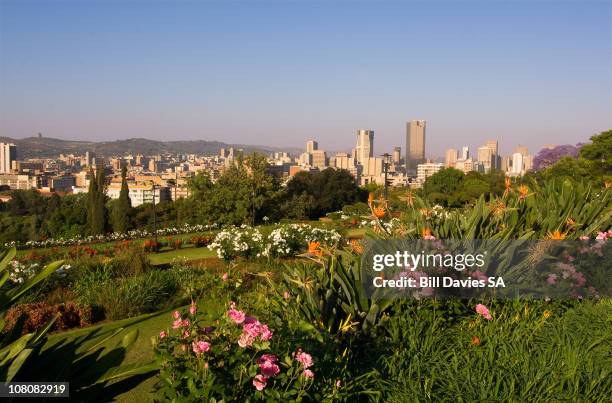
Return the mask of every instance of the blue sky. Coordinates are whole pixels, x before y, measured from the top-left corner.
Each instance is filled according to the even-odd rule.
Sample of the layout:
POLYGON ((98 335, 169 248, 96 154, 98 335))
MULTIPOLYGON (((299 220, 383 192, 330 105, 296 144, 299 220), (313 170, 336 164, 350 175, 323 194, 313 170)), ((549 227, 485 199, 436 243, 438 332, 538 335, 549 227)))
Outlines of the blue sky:
POLYGON ((239 143, 302 147, 309 138, 317 139, 323 149, 339 150, 353 147, 357 128, 375 129, 375 153, 384 153, 396 145, 404 146, 405 121, 412 119, 428 120, 427 154, 440 156, 447 147, 477 146, 489 138, 497 138, 504 153, 521 143, 535 151, 543 144, 577 143, 600 131, 612 128, 612 3, 568 1, 299 2, 29 1, 0 0, 0 136, 25 137, 41 132, 46 136, 71 139, 108 140, 133 137, 160 139, 205 139, 239 143))

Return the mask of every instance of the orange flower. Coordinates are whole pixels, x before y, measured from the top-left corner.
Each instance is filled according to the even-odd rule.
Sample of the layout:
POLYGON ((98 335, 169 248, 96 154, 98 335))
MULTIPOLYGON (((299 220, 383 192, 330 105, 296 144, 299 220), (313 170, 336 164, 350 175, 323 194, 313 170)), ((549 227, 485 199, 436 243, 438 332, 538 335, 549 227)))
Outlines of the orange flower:
POLYGON ((372 192, 370 192, 368 198, 368 204, 371 205, 373 203, 374 199, 374 193, 372 192))
POLYGON ((317 256, 322 256, 323 253, 321 249, 320 248, 320 242, 309 242, 308 247, 308 253, 317 256))
POLYGON ((559 231, 560 230, 556 230, 552 232, 547 233, 546 239, 555 240, 561 240, 565 239, 566 235, 566 234, 559 231))
POLYGON ((350 241, 350 245, 352 249, 355 253, 360 255, 362 254, 364 250, 363 247, 360 242, 356 239, 351 239, 350 241))
POLYGON ((473 336, 471 340, 471 344, 474 346, 478 346, 482 343, 481 342, 479 338, 480 337, 474 336, 473 336))
POLYGON ((511 179, 506 177, 505 180, 505 189, 503 195, 505 197, 508 195, 511 190, 512 183, 511 179))
POLYGON ((605 188, 608 188, 612 186, 612 182, 606 181, 604 183, 605 188))
POLYGON ((551 315, 552 317, 552 312, 548 310, 545 310, 543 314, 544 318, 546 318, 546 319, 550 317, 551 315))
POLYGON ((418 211, 425 217, 429 217, 431 215, 431 211, 429 209, 425 208, 422 208, 418 211))
POLYGON ((570 226, 574 226, 572 225, 576 224, 576 221, 574 220, 570 217, 568 217, 566 221, 566 225, 570 226))
POLYGON ((506 204, 502 201, 500 200, 491 206, 491 210, 493 215, 496 216, 502 216, 506 210, 506 204))
POLYGON ((386 213, 384 208, 382 207, 376 207, 374 208, 373 209, 373 213, 375 217, 379 219, 384 217, 386 213))
POLYGON ((519 198, 520 200, 524 200, 529 194, 529 189, 526 185, 522 185, 518 187, 519 194, 519 198))
POLYGON ((427 238, 431 237, 431 230, 428 228, 423 228, 422 230, 422 234, 423 238, 427 238))
POLYGON ((403 201, 404 199, 409 207, 413 207, 414 203, 414 198, 413 194, 409 189, 408 191, 404 197, 402 199, 403 201))

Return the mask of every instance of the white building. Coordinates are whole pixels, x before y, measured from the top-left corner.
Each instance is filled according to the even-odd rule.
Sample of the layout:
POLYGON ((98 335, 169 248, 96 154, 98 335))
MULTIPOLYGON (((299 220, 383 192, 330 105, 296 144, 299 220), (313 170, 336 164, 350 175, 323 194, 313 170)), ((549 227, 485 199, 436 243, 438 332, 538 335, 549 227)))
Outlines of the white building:
POLYGON ((12 166, 14 161, 16 161, 17 157, 17 149, 15 144, 7 143, 0 143, 0 173, 11 173, 12 166))
POLYGON ((440 163, 436 163, 430 162, 431 163, 417 164, 417 181, 421 186, 425 182, 427 178, 433 175, 438 172, 444 168, 444 164, 440 163))

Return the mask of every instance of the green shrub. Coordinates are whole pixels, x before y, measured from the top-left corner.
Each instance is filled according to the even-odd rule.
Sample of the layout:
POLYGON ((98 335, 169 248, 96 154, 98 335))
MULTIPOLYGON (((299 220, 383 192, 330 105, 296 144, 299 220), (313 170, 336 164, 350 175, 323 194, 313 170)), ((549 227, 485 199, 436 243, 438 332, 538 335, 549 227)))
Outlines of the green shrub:
POLYGON ((87 273, 77 280, 75 287, 75 292, 79 301, 83 304, 92 305, 98 314, 102 314, 105 318, 113 320, 121 319, 159 310, 166 306, 177 289, 177 282, 175 276, 172 272, 164 270, 151 270, 145 273, 131 277, 123 277, 113 278, 110 270, 100 270, 87 273))

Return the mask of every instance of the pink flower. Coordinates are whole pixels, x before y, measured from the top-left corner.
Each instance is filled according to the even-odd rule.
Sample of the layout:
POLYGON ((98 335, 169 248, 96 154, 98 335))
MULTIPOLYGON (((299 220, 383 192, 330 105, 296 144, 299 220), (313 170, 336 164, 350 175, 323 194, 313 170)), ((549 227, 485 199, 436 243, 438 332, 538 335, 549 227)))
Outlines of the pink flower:
POLYGON ((236 310, 232 308, 227 313, 230 318, 237 324, 244 322, 245 318, 245 313, 241 311, 236 310))
POLYGON ((172 327, 173 329, 177 329, 183 326, 183 321, 180 319, 176 319, 173 323, 172 327))
POLYGON ((230 301, 229 304, 230 309, 235 309, 236 307, 236 303, 234 301, 230 301))
POLYGON ((259 374, 257 374, 254 378, 252 384, 253 382, 254 387, 259 391, 261 391, 266 387, 268 378, 263 375, 259 374))
POLYGON ((164 331, 161 331, 159 334, 159 338, 162 339, 166 337, 167 335, 168 334, 164 331))
POLYGON ((204 352, 208 352, 210 349, 211 345, 209 342, 203 341, 193 341, 192 344, 192 348, 194 352, 198 355, 204 352))
POLYGON ((286 290, 283 294, 283 298, 286 300, 289 300, 290 298, 290 293, 287 291, 286 290))
POLYGON ((255 323, 259 323, 255 317, 251 316, 246 316, 244 322, 245 326, 246 324, 255 323))
POLYGON ((254 338, 251 337, 247 334, 243 333, 240 337, 238 341, 238 345, 243 348, 245 348, 252 345, 254 341, 254 338))
POLYGON ((313 364, 312 356, 310 354, 303 352, 300 351, 296 356, 296 360, 302 363, 305 369, 306 369, 312 366, 313 364))
POLYGON ((197 310, 197 308, 195 304, 195 303, 192 302, 192 303, 189 309, 189 312, 192 316, 196 314, 197 310))
POLYGON ((585 241, 583 240, 587 240, 591 239, 587 236, 583 235, 584 236, 580 236, 579 239, 585 241))
POLYGON ((249 323, 245 325, 244 324, 243 331, 244 333, 249 335, 250 337, 255 338, 261 333, 261 324, 257 321, 255 322, 249 323))
POLYGON ((342 384, 341 380, 337 379, 335 384, 336 388, 340 388, 342 385, 342 384))
POLYGON ((597 236, 596 235, 596 240, 604 240, 606 239, 608 234, 606 233, 608 232, 599 232, 597 236))
POLYGON ((224 282, 228 280, 229 276, 227 272, 223 274, 222 277, 222 281, 224 281, 224 282))
POLYGON ((183 333, 183 338, 188 338, 190 336, 190 332, 187 330, 186 329, 183 333))
POLYGON ((555 274, 549 274, 548 278, 547 279, 547 283, 551 285, 552 285, 556 283, 557 275, 555 274))
POLYGON ((182 322, 182 326, 184 327, 188 327, 190 326, 190 322, 189 319, 184 319, 182 322))
POLYGON ((302 374, 305 378, 309 378, 310 379, 314 378, 314 372, 309 369, 305 369, 302 374))
POLYGON ((271 339, 273 335, 273 331, 269 330, 268 326, 264 324, 264 325, 261 326, 261 332, 260 337, 262 341, 267 341, 271 339))
POLYGON ((277 356, 276 356, 272 354, 264 354, 258 358, 256 362, 257 362, 258 365, 260 365, 266 361, 276 363, 278 360, 277 356))
POLYGON ((181 313, 178 311, 174 311, 173 314, 173 318, 176 319, 180 319, 181 317, 181 313))
POLYGON ((484 318, 488 320, 492 320, 492 317, 488 309, 485 305, 481 304, 478 304, 475 309, 477 313, 484 317, 484 318))
POLYGON ((278 365, 273 362, 269 361, 265 361, 259 365, 262 374, 267 377, 271 377, 277 375, 280 371, 280 369, 278 365))

